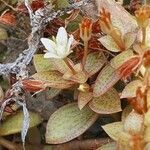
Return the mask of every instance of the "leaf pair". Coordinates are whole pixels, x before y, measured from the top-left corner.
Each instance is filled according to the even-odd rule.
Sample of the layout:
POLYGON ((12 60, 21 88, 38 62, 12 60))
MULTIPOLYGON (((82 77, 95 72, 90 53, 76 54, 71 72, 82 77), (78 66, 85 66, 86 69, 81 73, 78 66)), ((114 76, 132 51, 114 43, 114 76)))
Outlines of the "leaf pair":
POLYGON ((116 83, 120 80, 120 79, 125 78, 131 74, 138 67, 141 59, 140 58, 139 56, 132 56, 134 57, 129 57, 131 58, 126 61, 122 60, 120 61, 124 63, 120 65, 121 64, 113 65, 118 67, 116 68, 113 67, 109 64, 107 64, 102 70, 99 74, 97 78, 94 86, 93 95, 95 97, 101 96, 102 95, 106 92, 116 83))

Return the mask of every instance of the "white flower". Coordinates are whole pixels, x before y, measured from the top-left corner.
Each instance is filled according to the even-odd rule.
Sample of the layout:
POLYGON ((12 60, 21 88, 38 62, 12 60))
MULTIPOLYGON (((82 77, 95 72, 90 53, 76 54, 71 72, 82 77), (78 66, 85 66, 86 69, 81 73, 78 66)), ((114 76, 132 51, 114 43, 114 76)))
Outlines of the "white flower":
POLYGON ((71 53, 73 52, 70 50, 71 44, 72 44, 74 40, 73 35, 70 35, 69 39, 68 40, 67 33, 64 27, 60 27, 58 30, 58 32, 55 40, 54 41, 47 38, 41 38, 41 41, 42 43, 45 47, 47 51, 46 52, 44 56, 44 58, 55 58, 62 59, 66 57, 71 53))

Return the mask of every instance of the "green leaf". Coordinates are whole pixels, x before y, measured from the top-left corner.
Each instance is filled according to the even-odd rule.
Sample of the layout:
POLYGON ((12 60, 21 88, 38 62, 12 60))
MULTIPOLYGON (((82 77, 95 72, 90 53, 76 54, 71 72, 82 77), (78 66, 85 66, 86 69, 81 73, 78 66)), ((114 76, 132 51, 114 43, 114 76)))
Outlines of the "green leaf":
MULTIPOLYGON (((3 136, 17 133, 21 132, 22 129, 23 119, 24 118, 23 113, 24 112, 20 111, 18 112, 14 115, 13 116, 9 116, 9 118, 8 118, 1 124, 0 129, 0 136, 3 136)), ((30 112, 29 111, 30 119, 30 123, 29 128, 36 126, 42 122, 42 119, 38 113, 30 112)))
POLYGON ((105 66, 99 74, 96 80, 93 91, 93 95, 94 97, 98 97, 100 96, 109 90, 121 77, 120 73, 116 71, 116 69, 111 66, 109 64, 105 66))
POLYGON ((99 40, 104 47, 108 50, 114 52, 120 52, 121 51, 117 44, 115 42, 112 38, 111 36, 107 35, 102 37, 99 39, 99 40))
POLYGON ((77 103, 72 103, 64 106, 59 109, 51 115, 47 125, 46 134, 46 142, 50 144, 58 144, 66 142, 71 140, 77 137, 86 131, 95 121, 98 117, 99 115, 93 112, 90 108, 86 107, 85 107, 81 110, 79 110, 77 103))
POLYGON ((68 6, 69 6, 69 4, 68 0, 57 0, 56 2, 58 9, 64 8, 68 6))
POLYGON ((112 59, 111 60, 110 62, 111 66, 117 69, 118 68, 122 65, 124 64, 122 63, 124 63, 128 60, 133 56, 133 51, 131 50, 126 50, 122 52, 116 56, 112 59))
POLYGON ((89 107, 94 111, 97 113, 102 114, 110 114, 115 113, 121 111, 121 105, 119 96, 118 92, 114 89, 111 89, 104 94, 98 97, 92 99, 89 103, 89 107))
POLYGON ((128 84, 126 86, 123 90, 121 94, 121 97, 119 98, 132 98, 136 97, 136 92, 138 88, 138 87, 142 86, 142 81, 140 80, 136 80, 132 81, 128 84))
POLYGON ((72 32, 76 31, 79 27, 79 23, 81 22, 82 18, 81 14, 80 16, 79 14, 73 21, 69 22, 69 24, 67 26, 67 30, 68 32, 72 32))
POLYGON ((39 80, 45 82, 45 84, 47 87, 51 87, 61 89, 63 89, 71 87, 74 83, 75 82, 69 81, 68 81, 62 78, 62 74, 57 71, 48 71, 44 72, 39 72, 33 75, 32 77, 37 80, 39 80))
POLYGON ((108 143, 102 146, 95 150, 116 150, 117 149, 117 145, 116 142, 111 142, 109 143, 108 143))
POLYGON ((78 106, 80 110, 92 99, 93 95, 93 93, 91 92, 79 92, 78 99, 78 106))
POLYGON ((122 131, 123 133, 123 123, 121 122, 115 122, 113 123, 107 124, 103 126, 102 127, 107 134, 114 140, 117 141, 119 137, 119 135, 122 131))
POLYGON ((52 70, 56 70, 53 64, 53 59, 48 59, 43 57, 45 56, 42 54, 36 54, 35 56, 34 54, 33 60, 36 71, 39 72, 52 70))
POLYGON ((85 70, 88 74, 89 78, 91 76, 100 70, 106 61, 106 59, 104 55, 102 53, 98 52, 93 52, 95 53, 90 53, 87 57, 85 66, 85 70))

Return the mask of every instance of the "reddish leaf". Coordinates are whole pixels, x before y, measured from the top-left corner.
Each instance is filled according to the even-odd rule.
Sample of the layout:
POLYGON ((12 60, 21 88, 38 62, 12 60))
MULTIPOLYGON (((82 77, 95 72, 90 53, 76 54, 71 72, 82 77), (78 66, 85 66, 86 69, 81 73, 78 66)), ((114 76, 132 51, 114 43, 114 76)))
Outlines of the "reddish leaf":
POLYGON ((141 61, 140 56, 135 56, 130 59, 126 61, 117 69, 115 69, 110 65, 109 64, 105 66, 98 76, 95 83, 94 88, 94 92, 93 90, 94 96, 95 97, 97 97, 103 94, 116 83, 119 79, 128 77, 132 72, 133 74, 133 70, 134 72, 140 64, 141 61))
POLYGON ((120 67, 122 64, 123 66, 123 62, 124 63, 132 57, 133 57, 133 50, 126 50, 122 52, 116 56, 112 59, 111 60, 110 62, 112 67, 116 68, 116 69, 120 67))
POLYGON ((80 110, 92 99, 93 95, 93 93, 91 92, 79 92, 78 99, 78 106, 80 110))
POLYGON ((22 85, 23 85, 23 89, 28 91, 31 92, 36 92, 42 90, 44 90, 46 87, 45 83, 41 81, 30 79, 25 79, 21 81, 22 85))
MULTIPOLYGON (((30 4, 33 11, 35 11, 39 9, 39 8, 43 8, 44 6, 44 1, 42 0, 33 0, 31 4, 30 4)), ((17 9, 16 7, 17 11, 20 11, 25 13, 28 13, 28 11, 25 5, 23 4, 25 3, 21 3, 18 7, 17 5, 17 9)))
POLYGON ((15 26, 16 24, 16 18, 12 12, 8 11, 7 12, 1 15, 0 18, 0 22, 11 26, 15 26))
POLYGON ((39 72, 33 75, 32 77, 35 79, 46 83, 46 87, 51 87, 61 89, 63 89, 71 87, 74 83, 75 82, 69 81, 68 81, 62 78, 62 74, 57 71, 47 71, 43 72, 39 72))
POLYGON ((121 77, 125 78, 128 77, 132 72, 133 74, 133 70, 134 72, 140 64, 141 63, 141 59, 140 56, 135 56, 125 62, 124 63, 118 70, 120 72, 121 76, 121 77))

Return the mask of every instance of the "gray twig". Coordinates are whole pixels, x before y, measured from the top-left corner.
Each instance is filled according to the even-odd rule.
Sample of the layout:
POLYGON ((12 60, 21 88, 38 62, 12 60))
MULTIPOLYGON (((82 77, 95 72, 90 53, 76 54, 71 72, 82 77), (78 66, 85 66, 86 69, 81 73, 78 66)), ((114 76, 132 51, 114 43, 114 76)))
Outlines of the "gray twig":
POLYGON ((0 75, 6 75, 10 73, 14 73, 19 75, 20 76, 24 75, 25 74, 27 65, 29 64, 32 59, 32 58, 39 46, 40 40, 42 33, 42 31, 45 27, 47 23, 55 18, 60 16, 74 9, 78 9, 82 6, 87 4, 92 0, 84 0, 71 4, 69 7, 61 9, 56 12, 53 9, 51 5, 45 6, 45 7, 34 12, 32 10, 29 4, 28 0, 24 0, 26 6, 28 10, 30 18, 30 22, 32 29, 30 36, 28 38, 28 49, 25 49, 13 63, 1 64, 0 65, 0 75))

